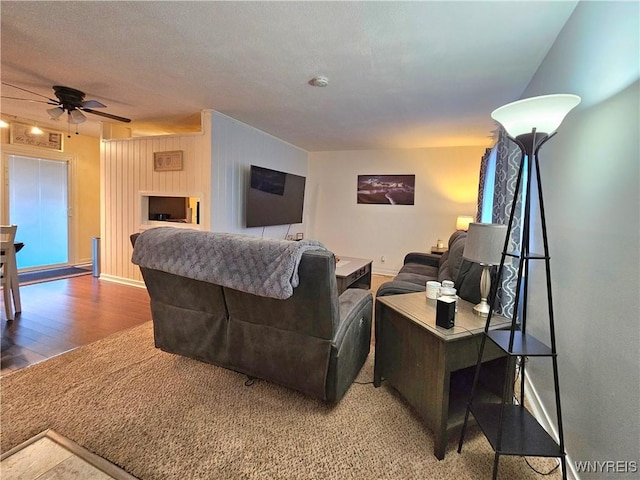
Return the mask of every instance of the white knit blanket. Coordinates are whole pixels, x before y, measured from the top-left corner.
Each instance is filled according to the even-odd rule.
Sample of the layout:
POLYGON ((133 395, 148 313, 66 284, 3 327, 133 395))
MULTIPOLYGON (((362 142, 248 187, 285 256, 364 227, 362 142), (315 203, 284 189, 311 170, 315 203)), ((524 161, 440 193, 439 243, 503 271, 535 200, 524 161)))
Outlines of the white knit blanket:
POLYGON ((140 266, 228 287, 257 295, 281 299, 289 298, 299 283, 298 268, 303 252, 310 250, 327 250, 321 243, 314 240, 288 241, 255 237, 246 235, 210 232, 170 227, 160 227, 147 230, 140 234, 135 243, 132 262, 140 266))

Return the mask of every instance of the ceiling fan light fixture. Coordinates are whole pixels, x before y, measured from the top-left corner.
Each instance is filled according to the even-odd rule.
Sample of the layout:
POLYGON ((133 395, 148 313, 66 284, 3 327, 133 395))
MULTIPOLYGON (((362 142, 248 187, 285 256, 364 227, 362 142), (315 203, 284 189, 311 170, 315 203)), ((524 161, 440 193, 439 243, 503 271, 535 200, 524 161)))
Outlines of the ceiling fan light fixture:
POLYGON ((82 123, 86 121, 86 117, 82 114, 82 112, 76 109, 75 109, 70 112, 69 113, 69 122, 75 124, 77 124, 82 123))
POLYGON ((60 107, 57 107, 46 110, 51 120, 58 120, 60 116, 64 113, 64 110, 60 107))

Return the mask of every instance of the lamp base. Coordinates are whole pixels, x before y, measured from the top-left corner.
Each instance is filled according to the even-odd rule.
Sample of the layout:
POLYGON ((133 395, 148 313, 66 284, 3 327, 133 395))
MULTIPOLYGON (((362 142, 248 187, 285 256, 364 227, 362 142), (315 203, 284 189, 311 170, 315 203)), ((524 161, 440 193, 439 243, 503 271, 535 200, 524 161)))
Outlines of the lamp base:
POLYGON ((485 298, 482 298, 480 303, 475 306, 474 306, 473 310, 475 314, 481 317, 487 317, 489 313, 490 307, 485 298))

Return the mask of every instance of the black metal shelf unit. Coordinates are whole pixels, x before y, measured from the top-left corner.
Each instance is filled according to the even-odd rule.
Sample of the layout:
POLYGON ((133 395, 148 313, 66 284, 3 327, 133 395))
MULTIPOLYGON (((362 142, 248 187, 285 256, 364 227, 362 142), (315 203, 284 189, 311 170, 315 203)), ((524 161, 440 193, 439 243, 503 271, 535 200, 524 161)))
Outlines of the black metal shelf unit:
POLYGON ((492 479, 496 479, 500 455, 555 457, 560 459, 563 478, 566 480, 566 460, 562 422, 550 270, 550 260, 537 150, 552 136, 542 133, 536 133, 535 129, 529 134, 525 134, 511 139, 518 144, 523 154, 520 164, 514 199, 523 188, 523 173, 527 172, 523 223, 522 230, 522 246, 520 252, 508 252, 517 201, 512 204, 506 238, 496 280, 493 284, 490 295, 490 309, 480 347, 476 369, 457 451, 461 452, 470 412, 495 451, 492 479), (525 357, 549 357, 552 362, 554 381, 558 435, 557 440, 545 430, 524 405, 525 389, 524 379, 525 367, 525 357), (519 357, 521 369, 519 403, 513 405, 511 379, 506 379, 501 403, 487 403, 476 397, 476 391, 486 340, 493 342, 510 357, 511 366, 519 357), (550 347, 526 332, 528 289, 529 291, 530 262, 544 262, 548 305, 550 347), (518 262, 515 304, 510 330, 488 331, 493 312, 496 294, 507 258, 518 262), (544 252, 540 254, 530 252, 531 223, 531 180, 535 169, 544 252))

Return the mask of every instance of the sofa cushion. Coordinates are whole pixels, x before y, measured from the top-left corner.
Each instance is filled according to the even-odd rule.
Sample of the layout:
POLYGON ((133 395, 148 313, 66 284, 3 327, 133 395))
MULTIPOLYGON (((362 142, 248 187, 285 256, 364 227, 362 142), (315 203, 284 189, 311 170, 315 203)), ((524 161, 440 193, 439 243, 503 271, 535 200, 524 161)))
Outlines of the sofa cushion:
POLYGON ((481 299, 480 294, 480 280, 482 272, 482 266, 476 263, 471 262, 467 260, 463 260, 460 266, 458 275, 455 281, 455 288, 457 289, 458 295, 461 298, 475 304, 479 303, 481 299))
POLYGON ((429 277, 436 278, 438 277, 438 268, 421 264, 413 263, 408 263, 403 266, 400 271, 400 274, 410 274, 429 277))
POLYGON ((456 235, 455 240, 450 242, 448 251, 443 254, 442 262, 441 262, 438 274, 438 281, 451 280, 455 281, 457 279, 463 259, 463 255, 466 242, 466 234, 462 235, 456 235))

